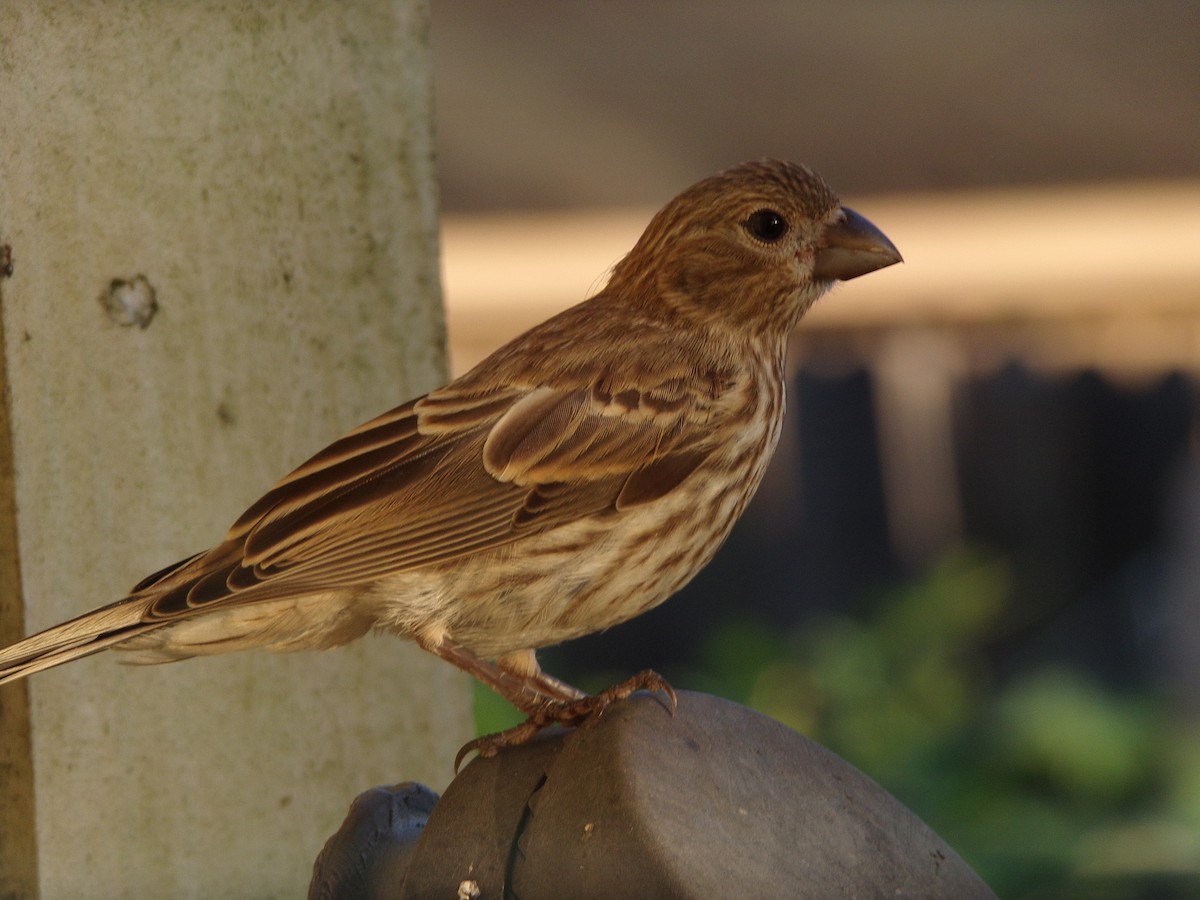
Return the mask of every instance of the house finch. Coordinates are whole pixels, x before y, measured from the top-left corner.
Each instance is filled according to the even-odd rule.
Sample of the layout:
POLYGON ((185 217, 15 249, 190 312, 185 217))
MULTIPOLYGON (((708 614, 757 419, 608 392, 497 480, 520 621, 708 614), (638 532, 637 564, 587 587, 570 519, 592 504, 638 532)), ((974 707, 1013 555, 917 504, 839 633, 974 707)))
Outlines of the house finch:
POLYGON ((665 686, 651 671, 591 698, 539 670, 535 649, 608 628, 656 606, 684 585, 710 560, 757 489, 781 431, 787 337, 809 306, 833 284, 901 261, 895 246, 867 220, 841 205, 823 179, 795 163, 763 161, 744 164, 693 185, 660 210, 600 293, 514 339, 461 378, 362 425, 300 466, 246 511, 217 546, 145 578, 123 599, 0 650, 0 684, 108 648, 127 651, 130 661, 152 663, 258 647, 280 650, 335 647, 375 629, 404 636, 479 678, 532 717, 511 734, 480 746, 485 752, 522 738, 551 721, 577 721, 636 688, 665 686))

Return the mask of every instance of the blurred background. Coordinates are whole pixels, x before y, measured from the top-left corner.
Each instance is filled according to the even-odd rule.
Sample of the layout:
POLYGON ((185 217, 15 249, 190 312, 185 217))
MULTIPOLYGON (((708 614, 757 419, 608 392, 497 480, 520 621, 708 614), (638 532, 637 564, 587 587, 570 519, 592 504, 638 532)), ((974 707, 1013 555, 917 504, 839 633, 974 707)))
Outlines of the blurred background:
MULTIPOLYGON (((1005 897, 1200 897, 1200 475, 1195 446, 1200 345, 1200 5, 1192 3, 876 2, 432 2, 446 296, 453 366, 460 372, 517 332, 594 292, 658 206, 693 181, 743 160, 771 155, 808 163, 897 244, 907 262, 838 288, 808 316, 794 340, 786 434, 762 490, 717 560, 674 600, 625 626, 541 654, 549 672, 592 689, 652 665, 677 687, 705 690, 748 704, 819 740, 880 782, 923 817, 1005 897)), ((490 731, 513 720, 485 690, 478 697, 479 726, 490 731)))

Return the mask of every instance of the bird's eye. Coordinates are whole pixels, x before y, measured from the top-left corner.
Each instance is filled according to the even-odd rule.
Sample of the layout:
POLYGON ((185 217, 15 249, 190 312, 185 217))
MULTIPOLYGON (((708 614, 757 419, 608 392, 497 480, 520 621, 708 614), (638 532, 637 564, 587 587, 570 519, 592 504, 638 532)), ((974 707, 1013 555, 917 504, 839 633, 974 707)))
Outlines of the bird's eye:
POLYGON ((789 227, 785 218, 779 213, 770 209, 763 209, 755 212, 745 221, 744 226, 753 237, 765 243, 774 243, 781 239, 787 232, 789 227))

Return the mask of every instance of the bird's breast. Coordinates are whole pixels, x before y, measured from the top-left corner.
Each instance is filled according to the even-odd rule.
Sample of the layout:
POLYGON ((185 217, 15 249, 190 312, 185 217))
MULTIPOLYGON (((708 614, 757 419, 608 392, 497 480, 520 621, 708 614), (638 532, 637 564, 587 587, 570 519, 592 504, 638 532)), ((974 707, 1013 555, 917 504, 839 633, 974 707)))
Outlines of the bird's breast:
POLYGON ((454 640, 481 656, 492 657, 521 649, 542 647, 609 628, 656 606, 676 592, 712 559, 757 489, 779 437, 783 408, 782 379, 766 378, 744 389, 738 414, 725 417, 715 449, 698 469, 664 496, 632 508, 603 512, 526 538, 488 554, 461 560, 439 575, 439 588, 424 595, 444 606, 438 613, 454 640))

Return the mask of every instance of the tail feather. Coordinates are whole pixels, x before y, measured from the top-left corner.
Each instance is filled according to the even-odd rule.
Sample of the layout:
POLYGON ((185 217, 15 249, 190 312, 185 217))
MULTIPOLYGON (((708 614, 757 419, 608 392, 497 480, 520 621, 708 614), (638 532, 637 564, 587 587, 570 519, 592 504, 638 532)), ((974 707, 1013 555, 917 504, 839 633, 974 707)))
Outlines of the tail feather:
POLYGON ((33 635, 0 650, 0 684, 15 681, 37 672, 102 651, 151 630, 162 627, 163 622, 146 623, 143 618, 149 604, 145 597, 129 597, 33 635))

